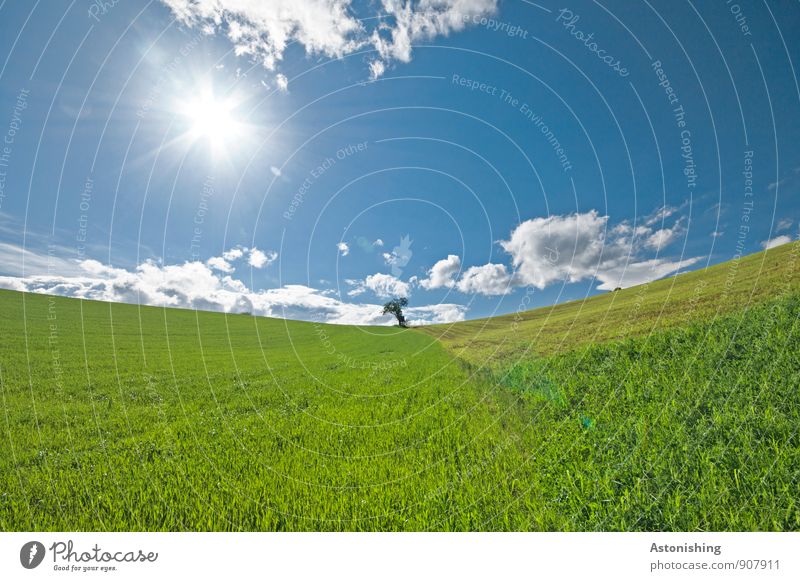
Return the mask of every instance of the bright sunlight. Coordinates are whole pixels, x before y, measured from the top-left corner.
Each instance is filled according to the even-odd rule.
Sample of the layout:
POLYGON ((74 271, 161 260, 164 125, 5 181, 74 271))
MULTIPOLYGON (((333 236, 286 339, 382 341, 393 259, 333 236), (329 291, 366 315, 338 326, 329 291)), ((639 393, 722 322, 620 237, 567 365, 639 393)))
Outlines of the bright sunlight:
POLYGON ((212 90, 208 89, 188 100, 181 108, 180 113, 187 119, 189 126, 188 135, 193 141, 204 140, 216 151, 229 151, 247 132, 248 126, 237 117, 235 110, 236 104, 233 99, 217 97, 212 90))

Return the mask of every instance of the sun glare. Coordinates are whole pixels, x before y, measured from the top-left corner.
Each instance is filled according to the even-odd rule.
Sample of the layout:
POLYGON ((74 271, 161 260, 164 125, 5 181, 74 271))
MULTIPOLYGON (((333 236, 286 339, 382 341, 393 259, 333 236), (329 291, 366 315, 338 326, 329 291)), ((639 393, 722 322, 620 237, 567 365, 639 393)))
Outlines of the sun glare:
POLYGON ((188 125, 188 134, 193 141, 204 140, 216 151, 229 151, 247 131, 247 125, 236 117, 235 104, 232 100, 218 98, 210 91, 205 91, 201 94, 189 100, 181 107, 181 114, 186 118, 188 125))

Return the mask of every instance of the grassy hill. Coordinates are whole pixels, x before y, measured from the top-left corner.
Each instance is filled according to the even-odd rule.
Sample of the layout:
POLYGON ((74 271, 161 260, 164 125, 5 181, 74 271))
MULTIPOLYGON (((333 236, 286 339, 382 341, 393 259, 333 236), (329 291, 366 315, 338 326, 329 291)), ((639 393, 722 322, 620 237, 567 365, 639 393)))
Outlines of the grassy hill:
POLYGON ((435 325, 420 329, 439 340, 457 355, 474 363, 505 366, 520 358, 568 351, 584 345, 645 335, 663 329, 701 320, 711 320, 726 313, 735 312, 782 294, 800 290, 800 245, 796 242, 718 265, 618 291, 606 293, 579 300, 503 316, 445 325, 435 325))
POLYGON ((796 491, 800 473, 797 427, 800 423, 800 305, 792 245, 741 260, 729 291, 724 285, 727 265, 649 285, 643 299, 632 289, 569 305, 524 314, 517 335, 506 341, 508 320, 466 323, 434 330, 434 337, 416 329, 343 327, 253 317, 104 303, 0 291, 0 529, 18 530, 800 530, 796 491), (481 346, 472 360, 481 364, 496 342, 505 356, 487 370, 464 362, 466 339, 481 346), (511 343, 529 346, 535 337, 535 349, 509 356, 511 343), (638 318, 630 314, 631 299, 638 305, 638 318))

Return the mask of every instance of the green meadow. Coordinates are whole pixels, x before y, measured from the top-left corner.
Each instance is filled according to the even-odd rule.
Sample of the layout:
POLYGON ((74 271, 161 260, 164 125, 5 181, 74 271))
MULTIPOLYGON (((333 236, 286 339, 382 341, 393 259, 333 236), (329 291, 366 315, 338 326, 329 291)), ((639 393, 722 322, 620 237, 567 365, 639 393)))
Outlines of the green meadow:
POLYGON ((800 348, 800 247, 794 243, 733 262, 581 301, 479 321, 412 329, 335 326, 256 317, 104 303, 0 290, 0 527, 4 530, 690 530, 800 530, 800 348))

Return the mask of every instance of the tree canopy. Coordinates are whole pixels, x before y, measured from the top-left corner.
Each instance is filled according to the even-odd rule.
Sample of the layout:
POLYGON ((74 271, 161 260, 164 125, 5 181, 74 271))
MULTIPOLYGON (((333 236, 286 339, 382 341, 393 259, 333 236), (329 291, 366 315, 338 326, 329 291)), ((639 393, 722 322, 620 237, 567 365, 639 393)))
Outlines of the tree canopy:
POLYGON ((406 321, 402 309, 408 305, 408 299, 404 297, 393 299, 383 305, 383 310, 382 314, 392 314, 397 319, 399 326, 406 327, 406 321))

